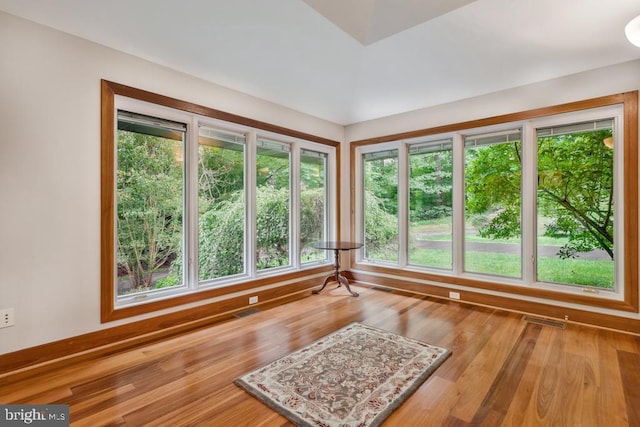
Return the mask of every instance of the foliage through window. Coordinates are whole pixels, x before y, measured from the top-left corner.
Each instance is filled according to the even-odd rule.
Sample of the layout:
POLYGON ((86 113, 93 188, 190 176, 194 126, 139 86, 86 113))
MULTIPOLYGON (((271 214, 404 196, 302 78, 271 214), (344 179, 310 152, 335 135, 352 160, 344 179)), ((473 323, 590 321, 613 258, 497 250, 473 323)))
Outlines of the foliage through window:
POLYGON ((375 261, 397 262, 399 249, 398 210, 398 149, 364 154, 363 158, 365 171, 364 176, 364 207, 363 211, 365 236, 364 255, 367 260, 375 261))
POLYGON ((245 273, 244 245, 245 241, 245 173, 244 164, 246 139, 244 135, 221 131, 203 126, 199 130, 198 159, 198 203, 199 227, 198 238, 199 280, 203 281, 245 273))
POLYGON ((334 146, 204 117, 182 110, 157 106, 118 95, 114 100, 115 134, 107 146, 113 147, 113 218, 112 223, 113 237, 112 283, 114 308, 145 300, 172 297, 208 288, 215 288, 246 282, 258 277, 280 274, 330 262, 325 251, 311 249, 311 243, 333 237, 336 230, 327 209, 335 187, 330 174, 335 160, 334 146))
POLYGON ((465 206, 464 258, 464 271, 510 277, 521 278, 521 198, 522 152, 521 133, 519 129, 467 136, 464 138, 465 146, 465 186, 464 190, 465 206))
MULTIPOLYGON (((624 217, 620 208, 625 193, 622 177, 637 175, 637 166, 624 170, 623 149, 636 152, 624 144, 624 108, 620 105, 611 104, 605 108, 580 110, 568 113, 456 131, 425 137, 360 145, 355 148, 362 185, 356 193, 361 197, 357 210, 362 217, 356 234, 366 242, 366 250, 357 261, 362 265, 383 261, 401 268, 437 269, 454 276, 464 276, 477 281, 493 277, 500 282, 564 291, 591 289, 592 294, 610 291, 629 300, 630 291, 623 275, 630 265, 624 261, 624 252, 636 253, 635 240, 625 245, 625 235, 621 227, 624 217)), ((636 230, 628 228, 630 237, 636 230)))
POLYGON ((539 281, 591 286, 598 288, 612 289, 614 285, 615 210, 614 140, 613 119, 537 129, 537 160, 538 167, 537 212, 539 231, 537 237, 537 277, 539 281))
POLYGON ((314 242, 326 241, 328 233, 327 227, 328 209, 327 193, 329 184, 327 180, 328 154, 308 149, 301 150, 300 175, 301 188, 300 213, 300 258, 303 263, 318 261, 326 257, 325 251, 316 249, 311 246, 314 242))
POLYGON ((261 270, 289 265, 290 261, 290 219, 291 203, 290 190, 291 186, 290 177, 290 148, 288 144, 262 139, 258 140, 256 167, 257 175, 256 223, 257 231, 256 235, 257 241, 256 256, 258 269, 261 270))
POLYGON ((409 149, 409 263, 413 265, 440 268, 449 270, 453 268, 452 236, 453 226, 453 207, 452 203, 453 187, 453 168, 452 145, 451 138, 443 141, 436 141, 426 144, 412 144, 409 149))
POLYGON ((182 251, 183 219, 183 182, 184 172, 183 163, 186 125, 159 120, 144 116, 122 111, 118 113, 117 154, 117 261, 117 295, 123 295, 167 287, 182 286, 182 259, 179 255, 182 251))

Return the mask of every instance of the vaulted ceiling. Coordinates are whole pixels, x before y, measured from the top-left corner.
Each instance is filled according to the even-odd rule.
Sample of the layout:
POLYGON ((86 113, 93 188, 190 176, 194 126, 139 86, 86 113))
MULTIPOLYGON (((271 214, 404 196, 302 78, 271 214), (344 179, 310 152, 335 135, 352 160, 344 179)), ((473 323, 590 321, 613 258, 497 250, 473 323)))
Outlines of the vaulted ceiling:
POLYGON ((0 0, 0 10, 67 32, 218 84, 341 124, 349 124, 449 102, 640 58, 640 49, 630 44, 624 37, 624 25, 640 13, 640 1, 634 0, 232 0, 0 0))

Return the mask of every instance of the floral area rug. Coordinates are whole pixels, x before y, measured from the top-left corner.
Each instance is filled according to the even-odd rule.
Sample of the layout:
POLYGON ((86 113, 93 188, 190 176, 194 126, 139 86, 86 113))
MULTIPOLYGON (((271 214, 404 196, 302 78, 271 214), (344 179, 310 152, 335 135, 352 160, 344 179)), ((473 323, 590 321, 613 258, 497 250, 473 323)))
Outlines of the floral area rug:
POLYGON ((411 394, 450 354, 449 350, 358 323, 353 323, 322 338, 303 348, 236 379, 235 383, 298 426, 341 426, 377 426, 411 394))

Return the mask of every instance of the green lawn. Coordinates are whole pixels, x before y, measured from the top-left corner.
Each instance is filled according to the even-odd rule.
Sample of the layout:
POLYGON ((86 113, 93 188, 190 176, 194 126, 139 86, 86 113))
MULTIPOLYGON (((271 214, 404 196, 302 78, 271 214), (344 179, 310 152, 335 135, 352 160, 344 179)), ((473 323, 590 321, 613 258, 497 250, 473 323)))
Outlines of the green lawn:
MULTIPOLYGON (((544 257, 540 257, 538 261, 538 280, 551 283, 557 283, 581 286, 591 286, 604 289, 613 289, 614 263, 609 260, 564 259, 544 257)), ((520 255, 486 252, 466 252, 465 267, 466 271, 518 278, 521 277, 521 268, 520 255)), ((417 240, 426 241, 451 241, 450 229, 451 225, 451 217, 437 220, 422 222, 418 224, 412 224, 410 230, 417 240)), ((410 255, 410 264, 448 269, 452 269, 452 257, 450 251, 434 249, 421 249, 415 248, 410 255)), ((465 242, 476 243, 520 243, 519 239, 486 239, 471 231, 465 237, 465 242)), ((540 235, 536 238, 538 245, 561 247, 567 243, 567 238, 557 238, 540 235)))
MULTIPOLYGON (((410 227, 412 234, 415 235, 417 240, 430 241, 451 241, 450 219, 445 221, 440 220, 432 223, 422 223, 418 225, 412 224, 410 227)), ((470 242, 514 243, 520 243, 520 238, 500 239, 487 239, 482 237, 475 233, 468 233, 465 237, 465 241, 470 242)), ((539 245, 562 246, 567 243, 567 238, 560 238, 538 235, 537 242, 539 245)))
POLYGON ((602 260, 560 259, 556 258, 541 257, 538 261, 538 275, 541 281, 553 283, 560 283, 575 284, 583 286, 591 286, 603 289, 613 289, 614 265, 614 261, 602 260))
MULTIPOLYGON (((613 289, 612 283, 614 263, 606 260, 594 260, 564 259, 541 257, 538 261, 538 276, 541 281, 582 286, 591 286, 603 289, 613 289)), ((485 252, 467 252, 464 266, 466 271, 517 278, 521 277, 520 264, 520 259, 519 255, 485 252)), ((450 251, 434 249, 416 249, 410 253, 410 262, 414 265, 451 269, 452 264, 450 251)))
MULTIPOLYGON (((602 289, 613 289, 614 263, 609 260, 563 259, 552 257, 539 257, 538 262, 538 280, 543 282, 583 286, 590 286, 602 289)), ((469 252, 465 254, 465 271, 479 273, 515 278, 522 278, 521 267, 521 260, 519 255, 486 251, 482 252, 469 252)), ((437 220, 411 224, 410 231, 417 241, 451 241, 451 217, 437 220)), ((413 248, 409 255, 409 263, 418 266, 447 269, 452 269, 452 255, 450 250, 439 249, 413 248)), ((468 230, 464 242, 475 243, 520 243, 520 239, 484 239, 472 230, 468 230)), ((567 243, 567 238, 557 238, 540 235, 536 238, 538 245, 561 247, 567 243)), ((389 253, 378 252, 369 254, 371 259, 384 259, 390 261, 397 261, 396 247, 389 253)))

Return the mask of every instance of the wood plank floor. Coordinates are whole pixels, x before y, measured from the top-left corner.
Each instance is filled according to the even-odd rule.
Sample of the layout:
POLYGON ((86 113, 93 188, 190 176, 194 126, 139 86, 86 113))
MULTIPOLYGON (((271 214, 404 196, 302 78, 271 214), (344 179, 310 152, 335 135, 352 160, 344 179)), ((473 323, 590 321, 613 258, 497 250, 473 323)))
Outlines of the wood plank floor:
POLYGON ((360 297, 350 297, 343 288, 328 288, 322 293, 160 342, 18 380, 9 377, 0 379, 0 404, 70 404, 72 426, 118 425, 289 426, 289 422, 233 384, 235 378, 307 344, 353 321, 357 321, 451 349, 452 356, 384 422, 384 426, 607 426, 640 426, 640 339, 636 336, 571 324, 564 329, 523 320, 523 315, 459 303, 359 287, 360 297))

